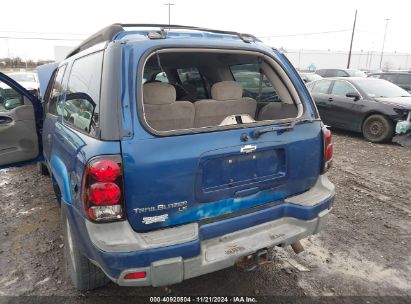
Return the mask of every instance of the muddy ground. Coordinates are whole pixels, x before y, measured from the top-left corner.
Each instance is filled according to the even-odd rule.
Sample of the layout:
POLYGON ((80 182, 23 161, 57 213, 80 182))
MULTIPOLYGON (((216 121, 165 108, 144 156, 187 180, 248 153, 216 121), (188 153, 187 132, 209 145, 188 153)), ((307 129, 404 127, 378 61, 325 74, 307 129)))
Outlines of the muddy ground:
MULTIPOLYGON (((337 197, 327 226, 321 233, 304 240, 305 251, 299 255, 295 255, 290 248, 276 250, 275 261, 262 267, 257 272, 243 273, 233 268, 200 277, 167 288, 131 288, 119 287, 112 283, 106 287, 86 294, 91 295, 180 295, 376 295, 411 295, 411 149, 391 144, 387 145, 371 144, 352 133, 334 132, 334 165, 329 174, 337 189, 337 197)), ((0 170, 0 295, 81 295, 71 285, 64 272, 62 234, 59 222, 59 212, 49 178, 38 174, 35 165, 22 168, 0 170)))

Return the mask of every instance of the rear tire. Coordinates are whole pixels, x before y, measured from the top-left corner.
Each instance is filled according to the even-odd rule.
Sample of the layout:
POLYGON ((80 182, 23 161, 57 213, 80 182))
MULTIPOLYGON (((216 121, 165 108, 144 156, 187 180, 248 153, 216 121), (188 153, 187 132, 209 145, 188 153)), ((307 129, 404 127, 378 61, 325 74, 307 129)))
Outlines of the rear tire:
POLYGON ((79 291, 85 291, 95 289, 104 286, 110 282, 110 280, 101 269, 90 262, 90 260, 81 254, 73 236, 71 226, 66 213, 66 207, 62 207, 61 216, 64 239, 64 251, 66 271, 70 277, 73 284, 79 291))
POLYGON ((362 133, 364 137, 369 141, 375 143, 380 143, 389 141, 393 138, 394 134, 394 127, 393 122, 386 117, 382 115, 378 114, 374 114, 369 116, 364 122, 362 128, 362 133))

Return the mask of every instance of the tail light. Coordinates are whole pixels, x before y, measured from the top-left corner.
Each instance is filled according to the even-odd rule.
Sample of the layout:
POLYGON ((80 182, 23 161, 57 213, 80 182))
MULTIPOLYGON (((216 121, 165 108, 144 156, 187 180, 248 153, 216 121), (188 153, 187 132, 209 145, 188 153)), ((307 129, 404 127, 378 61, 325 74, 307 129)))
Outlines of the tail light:
POLYGON ((327 172, 330 167, 331 167, 332 163, 333 150, 332 137, 331 131, 326 127, 323 127, 322 130, 323 134, 324 148, 324 150, 323 171, 322 169, 323 173, 327 172))
POLYGON ((124 206, 122 165, 120 156, 101 156, 103 157, 94 158, 87 164, 83 180, 82 196, 83 198, 83 208, 86 216, 91 220, 97 222, 104 222, 120 220, 124 219, 124 206))

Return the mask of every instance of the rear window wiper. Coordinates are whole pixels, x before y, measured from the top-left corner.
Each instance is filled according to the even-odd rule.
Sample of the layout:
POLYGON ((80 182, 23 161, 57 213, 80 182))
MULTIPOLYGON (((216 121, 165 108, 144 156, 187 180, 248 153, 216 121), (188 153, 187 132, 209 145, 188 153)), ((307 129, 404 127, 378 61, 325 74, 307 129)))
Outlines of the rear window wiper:
POLYGON ((289 123, 286 125, 281 126, 277 126, 269 127, 257 130, 255 130, 252 134, 254 138, 257 138, 266 133, 280 131, 286 131, 290 130, 294 128, 296 121, 289 123))

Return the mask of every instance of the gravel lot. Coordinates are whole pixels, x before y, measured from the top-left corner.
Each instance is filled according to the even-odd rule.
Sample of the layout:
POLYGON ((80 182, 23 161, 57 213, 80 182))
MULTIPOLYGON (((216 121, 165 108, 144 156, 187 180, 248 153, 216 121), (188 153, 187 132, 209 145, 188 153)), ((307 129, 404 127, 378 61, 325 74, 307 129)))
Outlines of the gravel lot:
MULTIPOLYGON (((334 132, 334 165, 329 174, 337 189, 337 197, 327 227, 319 234, 304 240, 305 251, 296 256, 290 248, 276 250, 274 263, 263 265, 257 272, 244 273, 232 268, 186 281, 168 288, 124 288, 111 283, 106 287, 86 294, 91 295, 244 295, 386 295, 411 296, 411 149, 393 145, 380 145, 368 143, 356 134, 334 132)), ((59 220, 59 209, 56 203, 49 178, 38 175, 35 165, 22 168, 0 170, 0 295, 82 295, 72 287, 65 274, 63 263, 62 235, 59 220)))

